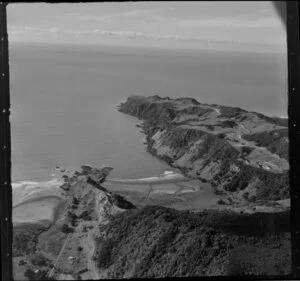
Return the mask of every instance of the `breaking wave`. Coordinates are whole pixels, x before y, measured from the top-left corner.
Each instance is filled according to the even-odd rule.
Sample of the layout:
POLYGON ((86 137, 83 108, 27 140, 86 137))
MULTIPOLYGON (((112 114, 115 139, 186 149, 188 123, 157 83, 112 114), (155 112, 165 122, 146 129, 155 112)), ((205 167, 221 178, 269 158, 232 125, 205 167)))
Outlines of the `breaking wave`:
POLYGON ((51 194, 51 193, 55 194, 59 191, 59 187, 62 183, 61 179, 55 178, 54 179, 47 181, 40 181, 42 182, 34 181, 27 181, 13 182, 12 185, 13 201, 13 205, 19 204, 21 202, 28 199, 30 197, 38 196, 42 193, 47 194, 45 193, 51 194))

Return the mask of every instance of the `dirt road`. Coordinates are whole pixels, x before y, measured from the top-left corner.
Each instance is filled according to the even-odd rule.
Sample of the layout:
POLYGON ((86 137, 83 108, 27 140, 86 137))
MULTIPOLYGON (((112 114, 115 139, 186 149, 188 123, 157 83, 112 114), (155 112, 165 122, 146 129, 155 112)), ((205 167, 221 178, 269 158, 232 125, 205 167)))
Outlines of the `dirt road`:
POLYGON ((53 274, 55 269, 57 266, 57 264, 61 257, 67 244, 68 244, 70 238, 72 234, 68 234, 66 239, 61 249, 59 254, 56 259, 54 263, 54 267, 49 271, 48 276, 48 277, 52 277, 53 274))
POLYGON ((93 279, 100 279, 100 277, 99 273, 97 269, 96 261, 94 260, 93 259, 95 253, 96 247, 95 242, 93 238, 94 233, 96 232, 99 227, 100 223, 103 222, 104 217, 102 216, 105 215, 101 213, 101 209, 99 205, 99 202, 105 204, 105 200, 103 199, 107 199, 101 190, 94 189, 95 197, 95 209, 98 216, 98 220, 93 229, 93 230, 88 233, 87 242, 88 240, 89 254, 87 260, 87 266, 89 269, 93 279))

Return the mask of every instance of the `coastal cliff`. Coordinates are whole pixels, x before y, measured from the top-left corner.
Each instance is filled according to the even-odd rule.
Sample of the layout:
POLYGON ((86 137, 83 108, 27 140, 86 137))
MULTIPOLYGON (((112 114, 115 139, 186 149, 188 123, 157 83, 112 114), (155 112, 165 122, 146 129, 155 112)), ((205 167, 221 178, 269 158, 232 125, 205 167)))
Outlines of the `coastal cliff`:
POLYGON ((272 118, 259 113, 247 111, 237 107, 231 107, 213 104, 213 105, 201 103, 191 98, 181 98, 175 99, 163 98, 156 95, 151 97, 132 96, 118 106, 119 111, 136 117, 143 121, 142 129, 146 135, 148 151, 181 171, 187 177, 194 178, 206 183, 210 183, 217 194, 230 194, 248 201, 265 200, 279 200, 289 198, 288 157, 288 134, 287 119, 276 117, 272 118))

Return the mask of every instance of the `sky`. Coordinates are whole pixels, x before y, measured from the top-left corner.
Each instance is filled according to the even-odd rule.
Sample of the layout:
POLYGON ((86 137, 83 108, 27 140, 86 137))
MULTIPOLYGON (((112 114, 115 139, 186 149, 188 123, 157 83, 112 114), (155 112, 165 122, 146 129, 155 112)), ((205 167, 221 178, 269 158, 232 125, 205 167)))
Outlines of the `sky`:
POLYGON ((28 3, 8 4, 8 31, 10 43, 15 44, 23 42, 30 43, 76 44, 130 46, 143 46, 173 48, 209 48, 253 50, 286 52, 286 31, 271 2, 271 1, 227 1, 167 2, 117 2, 95 3, 68 3, 60 4, 28 3))

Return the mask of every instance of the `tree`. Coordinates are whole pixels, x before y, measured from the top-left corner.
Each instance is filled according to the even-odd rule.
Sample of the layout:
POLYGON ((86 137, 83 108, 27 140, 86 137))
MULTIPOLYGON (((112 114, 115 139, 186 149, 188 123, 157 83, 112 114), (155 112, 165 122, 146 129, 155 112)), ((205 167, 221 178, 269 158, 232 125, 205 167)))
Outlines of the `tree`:
POLYGON ((72 219, 77 219, 77 218, 76 214, 72 213, 73 212, 68 211, 68 216, 72 219))
POLYGON ((71 224, 73 227, 77 226, 77 223, 75 219, 72 219, 71 224))
POLYGON ((32 269, 28 269, 24 272, 24 276, 28 278, 30 280, 34 280, 36 279, 36 275, 32 269))
POLYGON ((63 230, 61 231, 65 233, 69 233, 73 232, 73 229, 71 228, 66 224, 63 225, 61 230, 63 230))
POLYGON ((86 211, 84 211, 77 217, 80 219, 82 219, 86 221, 92 220, 91 216, 90 216, 88 211, 84 210, 86 211))
POLYGON ((31 258, 31 260, 32 264, 42 266, 46 266, 48 264, 48 260, 41 254, 37 253, 38 254, 34 254, 31 258))
POLYGON ((89 212, 86 210, 82 212, 79 216, 80 219, 84 218, 89 215, 89 212))

